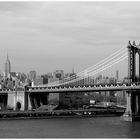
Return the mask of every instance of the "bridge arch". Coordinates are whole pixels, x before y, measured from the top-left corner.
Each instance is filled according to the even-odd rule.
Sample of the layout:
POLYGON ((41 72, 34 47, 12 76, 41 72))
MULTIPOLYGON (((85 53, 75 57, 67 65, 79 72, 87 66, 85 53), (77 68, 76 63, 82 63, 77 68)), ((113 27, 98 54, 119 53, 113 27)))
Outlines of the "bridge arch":
POLYGON ((20 111, 21 107, 21 102, 18 101, 16 104, 16 111, 20 111))

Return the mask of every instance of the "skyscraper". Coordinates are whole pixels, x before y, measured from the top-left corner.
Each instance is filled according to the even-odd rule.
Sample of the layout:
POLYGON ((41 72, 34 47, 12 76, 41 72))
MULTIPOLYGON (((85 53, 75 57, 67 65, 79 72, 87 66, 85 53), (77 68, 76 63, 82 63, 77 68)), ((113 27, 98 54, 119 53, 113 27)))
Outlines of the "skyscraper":
POLYGON ((8 77, 10 74, 11 70, 11 66, 10 61, 8 56, 7 54, 7 58, 5 64, 5 77, 8 77))
POLYGON ((117 70, 116 73, 116 79, 118 82, 119 78, 119 70, 117 70))
POLYGON ((29 76, 29 77, 31 81, 35 81, 36 77, 36 72, 37 71, 34 70, 30 71, 29 76))
POLYGON ((59 80, 63 80, 64 78, 64 70, 56 70, 54 73, 54 78, 58 78, 59 80))

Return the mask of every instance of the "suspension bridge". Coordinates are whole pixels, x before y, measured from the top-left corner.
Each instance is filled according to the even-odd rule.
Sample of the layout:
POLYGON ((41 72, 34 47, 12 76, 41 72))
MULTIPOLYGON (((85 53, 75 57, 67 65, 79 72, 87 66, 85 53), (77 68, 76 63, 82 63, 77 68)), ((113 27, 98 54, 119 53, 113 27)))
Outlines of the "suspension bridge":
POLYGON ((132 44, 129 40, 127 47, 123 48, 122 48, 106 58, 95 65, 92 66, 78 73, 77 74, 59 81, 54 82, 49 84, 45 87, 28 87, 28 91, 29 93, 36 92, 42 92, 55 93, 68 92, 70 93, 75 92, 73 93, 82 92, 86 92, 107 91, 126 91, 127 97, 127 105, 125 115, 127 120, 132 121, 134 117, 134 116, 138 116, 140 113, 140 93, 139 95, 140 89, 140 82, 139 84, 140 78, 140 46, 135 44, 135 40, 132 44), (108 76, 111 72, 113 69, 113 67, 118 68, 116 69, 123 68, 124 71, 125 70, 124 66, 127 62, 128 72, 128 81, 125 83, 117 83, 113 84, 105 83, 101 83, 99 79, 96 82, 97 77, 100 75, 108 76), (137 65, 136 59, 136 55, 138 54, 139 59, 138 57, 139 62, 137 68, 138 66, 138 75, 136 75, 136 63, 137 65), (124 64, 120 67, 119 65, 120 63, 124 64), (107 73, 107 69, 108 70, 110 69, 109 73, 107 73), (125 62, 125 64, 123 63, 121 62, 125 62))
MULTIPOLYGON (((110 73, 114 73, 112 71, 113 67, 119 69, 119 67, 124 71, 124 62, 127 63, 128 63, 128 51, 125 46, 125 48, 122 48, 116 52, 106 58, 98 63, 84 70, 69 77, 64 78, 63 80, 59 80, 54 82, 52 82, 46 85, 42 85, 30 87, 28 88, 30 92, 31 91, 36 92, 40 90, 44 91, 48 90, 50 92, 59 92, 64 91, 64 92, 72 90, 79 92, 87 90, 87 91, 108 90, 120 90, 128 88, 133 88, 131 87, 135 84, 131 82, 123 83, 119 82, 117 84, 117 81, 112 83, 111 85, 109 81, 108 81, 110 73), (104 78, 105 81, 103 83, 102 79, 100 79, 97 77, 102 76, 102 78, 104 78), (120 66, 119 65, 121 62, 122 66, 120 66), (129 85, 127 84, 129 83, 129 85), (117 66, 118 65, 118 68, 117 66), (130 84, 131 83, 131 86, 130 84)), ((126 71, 125 73, 127 73, 126 71)))
MULTIPOLYGON (((135 44, 135 42, 131 43, 130 40, 127 46, 128 47, 122 48, 120 49, 103 60, 96 64, 84 70, 73 75, 74 76, 67 77, 62 80, 60 80, 44 85, 29 87, 25 87, 24 91, 21 92, 24 93, 24 100, 23 105, 25 110, 28 110, 29 98, 32 98, 31 95, 39 93, 42 98, 46 98, 47 95, 47 98, 49 93, 75 93, 75 94, 79 92, 93 92, 112 91, 124 91, 126 92, 127 100, 127 105, 126 109, 125 116, 127 116, 127 119, 132 121, 134 117, 135 116, 140 115, 140 93, 139 95, 140 89, 140 65, 139 63, 138 66, 139 71, 138 72, 138 76, 136 72, 137 71, 136 66, 137 62, 136 61, 136 55, 138 54, 139 58, 139 62, 140 64, 140 46, 135 44), (113 83, 108 82, 108 78, 113 72, 113 68, 116 72, 116 69, 120 71, 121 68, 122 70, 122 74, 125 70, 128 70, 124 73, 128 73, 127 78, 127 82, 119 82, 117 81, 113 83), (104 77, 105 81, 103 83, 102 80, 104 78, 99 79, 99 75, 103 75, 101 76, 104 77), (125 66, 127 67, 129 68, 125 68, 125 66)), ((6 91, 1 90, 0 93, 7 93, 12 91, 6 91)), ((17 92, 15 89, 13 92, 17 94, 17 92)), ((32 99, 32 105, 34 101, 32 99)))

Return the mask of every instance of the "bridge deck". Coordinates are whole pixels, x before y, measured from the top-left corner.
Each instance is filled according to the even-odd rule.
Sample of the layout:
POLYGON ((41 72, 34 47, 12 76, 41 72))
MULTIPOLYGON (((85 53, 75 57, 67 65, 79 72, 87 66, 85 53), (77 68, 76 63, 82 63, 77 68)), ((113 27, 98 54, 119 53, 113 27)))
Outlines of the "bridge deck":
POLYGON ((124 91, 122 90, 129 91, 140 90, 140 85, 124 85, 118 86, 120 85, 112 86, 114 85, 108 86, 103 86, 99 85, 101 86, 89 86, 85 87, 87 86, 71 87, 50 87, 52 88, 48 87, 30 87, 28 91, 27 89, 27 92, 41 92, 56 93, 75 92, 92 92, 107 91, 124 91))
MULTIPOLYGON (((124 91, 122 90, 127 91, 136 91, 140 90, 140 85, 134 85, 136 84, 128 85, 125 84, 121 85, 109 85, 111 86, 106 85, 102 86, 103 85, 93 86, 80 86, 76 87, 78 86, 68 87, 28 87, 26 90, 26 92, 32 93, 37 92, 54 93, 60 93, 73 92, 77 93, 75 92, 92 92, 107 91, 124 91)), ((8 90, 0 90, 0 94, 8 94, 6 93, 10 94, 18 92, 19 92, 21 91, 12 90, 6 89, 8 90)))

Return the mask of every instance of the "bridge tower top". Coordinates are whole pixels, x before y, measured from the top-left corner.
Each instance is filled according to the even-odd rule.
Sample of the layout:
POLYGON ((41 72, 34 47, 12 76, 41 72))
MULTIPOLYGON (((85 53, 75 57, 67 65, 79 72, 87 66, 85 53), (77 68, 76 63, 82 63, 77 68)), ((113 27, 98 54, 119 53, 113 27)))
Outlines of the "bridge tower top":
POLYGON ((133 82, 138 82, 139 81, 140 83, 140 48, 138 44, 137 46, 134 40, 132 45, 130 41, 129 41, 127 46, 128 50, 128 78, 130 79, 130 83, 133 82), (139 57, 139 65, 138 63, 139 67, 138 65, 139 69, 139 75, 137 79, 136 75, 136 53, 138 53, 139 57))
POLYGON ((131 44, 130 39, 127 46, 127 48, 131 48, 132 45, 131 44))

